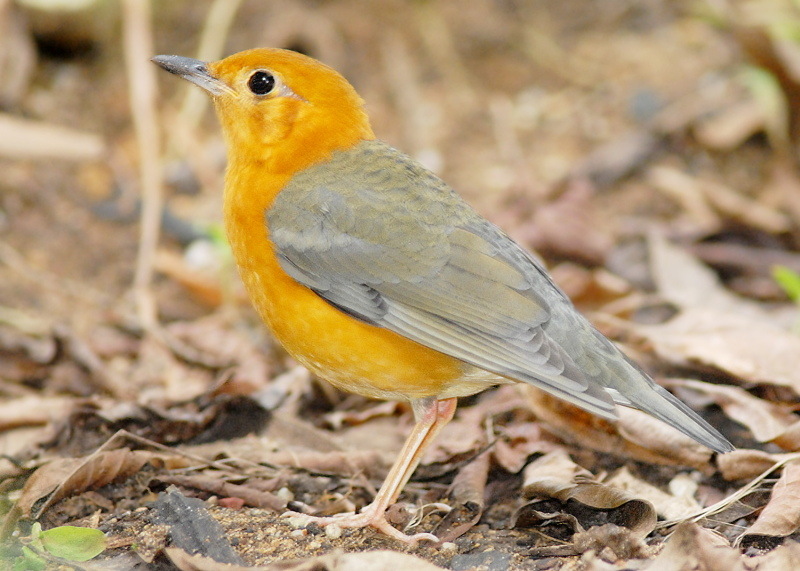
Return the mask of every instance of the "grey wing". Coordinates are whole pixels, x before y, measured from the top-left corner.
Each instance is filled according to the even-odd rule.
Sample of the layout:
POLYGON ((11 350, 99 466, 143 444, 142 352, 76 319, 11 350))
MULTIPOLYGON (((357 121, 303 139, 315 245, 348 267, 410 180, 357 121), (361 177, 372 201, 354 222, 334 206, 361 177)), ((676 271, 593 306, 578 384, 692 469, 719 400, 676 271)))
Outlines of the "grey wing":
POLYGON ((423 171, 393 175, 390 169, 376 169, 373 175, 342 176, 342 165, 333 165, 330 171, 338 176, 311 171, 309 180, 297 181, 282 191, 268 214, 268 228, 282 267, 291 276, 346 313, 496 374, 531 383, 603 417, 615 418, 613 399, 600 385, 590 379, 547 331, 551 317, 548 302, 568 303, 536 262, 504 234, 471 210, 438 179, 423 171), (428 193, 414 192, 415 184, 438 187, 437 200, 428 193), (342 179, 354 186, 336 191, 342 179))

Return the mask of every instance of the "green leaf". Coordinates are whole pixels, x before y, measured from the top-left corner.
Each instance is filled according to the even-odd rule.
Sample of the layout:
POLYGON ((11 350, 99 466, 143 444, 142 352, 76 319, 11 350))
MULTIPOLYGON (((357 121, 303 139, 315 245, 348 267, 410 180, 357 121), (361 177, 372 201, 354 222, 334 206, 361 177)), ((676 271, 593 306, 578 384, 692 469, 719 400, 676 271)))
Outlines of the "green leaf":
POLYGON ((41 532, 39 536, 46 551, 55 556, 72 561, 86 561, 101 553, 106 547, 106 538, 103 532, 96 529, 71 526, 62 526, 41 532))
POLYGON ((22 555, 15 560, 12 567, 13 571, 42 571, 46 569, 47 565, 46 561, 29 548, 24 546, 22 549, 22 555))
POLYGON ((800 303, 800 274, 785 266, 775 266, 772 271, 772 275, 775 280, 786 293, 789 298, 795 302, 800 303))

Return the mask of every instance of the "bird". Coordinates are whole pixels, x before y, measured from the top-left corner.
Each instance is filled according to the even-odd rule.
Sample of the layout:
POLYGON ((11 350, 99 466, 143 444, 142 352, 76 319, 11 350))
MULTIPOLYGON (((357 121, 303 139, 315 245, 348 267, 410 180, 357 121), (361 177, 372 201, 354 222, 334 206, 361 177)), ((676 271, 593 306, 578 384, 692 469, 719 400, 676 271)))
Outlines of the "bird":
POLYGON ((390 525, 384 512, 394 503, 420 461, 423 452, 455 413, 457 399, 499 384, 518 382, 532 385, 600 417, 615 420, 617 405, 643 410, 720 454, 734 449, 730 442, 684 403, 660 386, 585 319, 549 276, 541 261, 467 204, 452 188, 414 159, 375 137, 363 100, 349 82, 334 69, 302 53, 276 48, 255 48, 212 63, 170 54, 151 58, 158 66, 202 88, 212 98, 228 151, 222 210, 226 234, 248 296, 272 335, 294 359, 337 388, 371 398, 409 402, 416 422, 374 500, 360 511, 324 517, 303 515, 305 522, 354 528, 371 527, 402 542, 439 541, 430 533, 407 534, 390 525))

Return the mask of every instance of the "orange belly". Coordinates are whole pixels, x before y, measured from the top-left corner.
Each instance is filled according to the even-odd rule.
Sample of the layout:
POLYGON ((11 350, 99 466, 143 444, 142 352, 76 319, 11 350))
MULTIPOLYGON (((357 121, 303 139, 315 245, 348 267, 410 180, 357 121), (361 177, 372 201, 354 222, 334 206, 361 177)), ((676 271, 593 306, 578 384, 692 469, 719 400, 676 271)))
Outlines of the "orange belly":
POLYGON ((235 224, 228 224, 228 236, 242 278, 251 300, 268 327, 287 352, 317 375, 343 390, 375 398, 407 400, 452 393, 469 394, 478 390, 457 390, 457 386, 465 381, 465 366, 461 361, 421 345, 385 329, 367 324, 348 315, 328 303, 315 293, 288 276, 281 268, 266 237, 267 230, 261 215, 246 224, 246 216, 239 216, 235 224))

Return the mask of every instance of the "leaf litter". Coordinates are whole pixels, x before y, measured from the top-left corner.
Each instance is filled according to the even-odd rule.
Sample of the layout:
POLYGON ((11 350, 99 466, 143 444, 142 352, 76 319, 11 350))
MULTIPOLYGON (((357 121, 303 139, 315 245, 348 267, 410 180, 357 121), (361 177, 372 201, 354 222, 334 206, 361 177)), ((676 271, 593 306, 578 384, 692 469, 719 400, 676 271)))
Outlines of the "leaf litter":
MULTIPOLYGON (((770 276, 776 261, 796 271, 800 221, 800 179, 792 154, 797 143, 796 47, 771 24, 737 6, 714 5, 719 29, 695 13, 663 10, 654 5, 603 11, 572 0, 561 6, 476 2, 469 12, 438 2, 396 6, 394 12, 348 1, 319 5, 299 0, 269 4, 202 2, 158 6, 157 40, 179 51, 198 28, 222 42, 233 21, 239 48, 265 42, 296 47, 334 63, 358 85, 383 138, 432 162, 478 209, 548 259, 556 279, 593 321, 663 383, 732 438, 740 449, 719 457, 642 413, 623 409, 617 422, 598 419, 527 386, 505 386, 462 400, 455 420, 444 429, 390 515, 394 524, 437 533, 443 545, 400 546, 368 530, 300 529, 279 515, 286 509, 317 514, 357 509, 369 502, 411 424, 409 407, 340 394, 310 376, 269 340, 246 302, 214 231, 187 230, 192 221, 212 227, 218 215, 220 145, 217 127, 195 120, 186 148, 169 159, 193 161, 173 170, 152 292, 161 313, 158 328, 141 321, 128 296, 137 233, 128 216, 139 200, 129 109, 121 101, 116 75, 96 74, 98 62, 64 48, 69 65, 43 53, 17 109, 35 123, 5 122, 21 136, 55 134, 44 148, 0 153, 5 174, 0 203, 0 492, 4 497, 2 539, 17 537, 36 519, 48 528, 77 524, 105 531, 109 548, 84 568, 130 568, 143 563, 181 569, 572 569, 786 569, 798 566, 800 347, 798 311, 770 276), (746 73, 731 44, 778 81, 746 73), (157 512, 169 502, 195 515, 160 519, 157 512), (63 144, 60 133, 78 133, 91 152, 63 144), (196 265, 201 235, 212 263, 196 265), (42 163, 35 155, 45 150, 63 161, 42 163), (58 84, 49 84, 47 68, 63 70, 58 84), (209 549, 202 537, 221 542, 220 550, 209 549), (430 101, 426 112, 408 101, 430 101)), ((176 101, 164 90, 162 121, 177 132, 176 101)), ((94 49, 122 60, 120 46, 104 37, 94 49)), ((15 39, 41 40, 21 23, 14 4, 15 39)), ((780 0, 759 0, 778 11, 780 0)))

